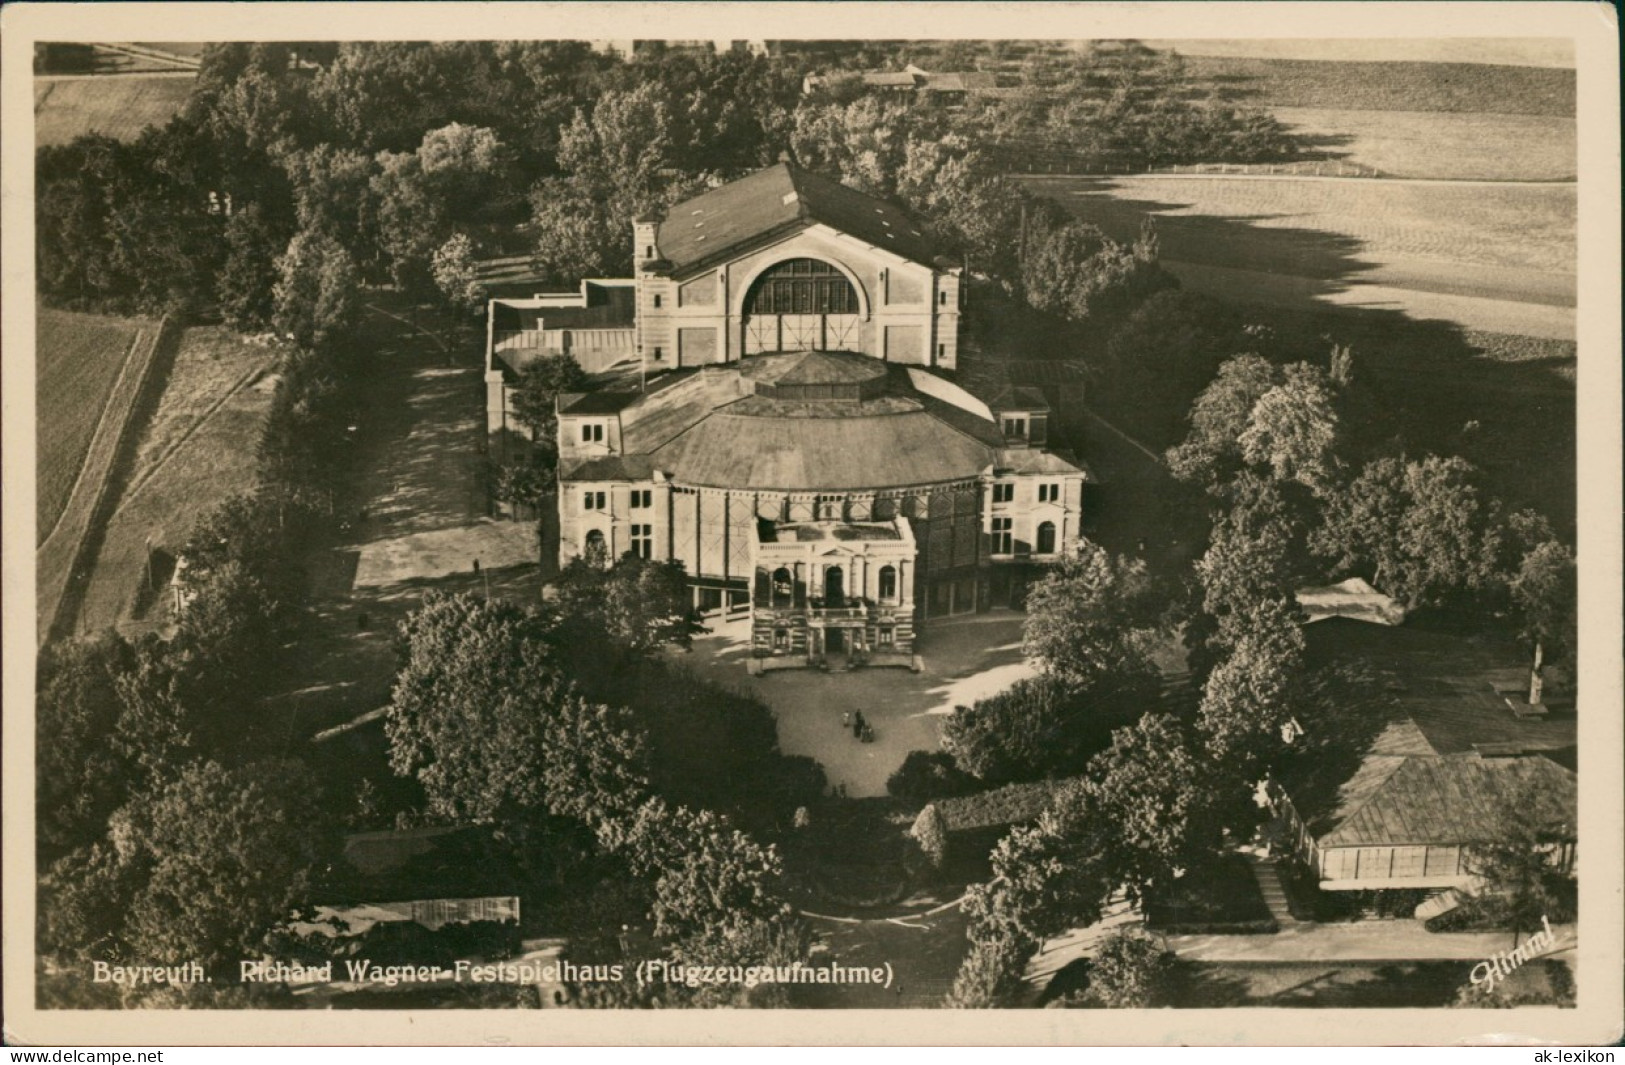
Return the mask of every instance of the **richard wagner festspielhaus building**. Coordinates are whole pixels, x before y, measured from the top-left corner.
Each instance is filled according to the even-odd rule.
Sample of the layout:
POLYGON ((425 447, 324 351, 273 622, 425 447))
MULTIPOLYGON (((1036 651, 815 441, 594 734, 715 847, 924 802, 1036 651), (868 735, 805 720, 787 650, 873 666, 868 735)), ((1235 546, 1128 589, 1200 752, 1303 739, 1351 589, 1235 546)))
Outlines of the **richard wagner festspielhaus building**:
POLYGON ((992 407, 955 383, 962 298, 962 269, 940 258, 918 221, 889 204, 788 164, 779 164, 634 222, 635 278, 584 282, 578 294, 492 300, 487 368, 489 425, 493 432, 511 428, 511 390, 525 363, 541 354, 568 353, 606 383, 595 391, 558 397, 560 564, 587 552, 682 560, 702 612, 750 613, 755 657, 764 664, 818 661, 833 656, 907 662, 923 620, 1012 602, 1037 566, 1055 562, 1078 541, 1085 470, 1070 455, 1045 449, 1050 411, 1040 392, 1004 389, 992 407))

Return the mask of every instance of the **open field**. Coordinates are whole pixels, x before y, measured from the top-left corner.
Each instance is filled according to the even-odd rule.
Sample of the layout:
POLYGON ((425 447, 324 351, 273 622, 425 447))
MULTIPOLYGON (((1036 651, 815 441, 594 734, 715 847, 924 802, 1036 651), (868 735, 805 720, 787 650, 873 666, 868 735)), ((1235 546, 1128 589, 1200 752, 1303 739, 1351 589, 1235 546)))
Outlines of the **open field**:
POLYGON ((1572 41, 1560 38, 1416 38, 1261 38, 1144 40, 1144 44, 1159 50, 1172 49, 1187 57, 1197 56, 1334 61, 1341 62, 1406 61, 1572 68, 1575 61, 1572 41))
MULTIPOLYGON (((74 613, 63 605, 65 596, 76 602, 84 586, 85 572, 74 572, 96 548, 121 471, 119 463, 128 461, 133 432, 149 407, 169 351, 173 350, 173 330, 163 323, 62 314, 40 310, 40 326, 64 341, 79 331, 94 332, 106 321, 120 323, 132 333, 126 357, 99 397, 80 398, 60 375, 60 355, 46 355, 50 347, 46 333, 41 336, 38 423, 40 462, 53 464, 52 481, 70 475, 68 490, 52 527, 43 530, 36 554, 36 613, 38 636, 43 642, 61 612, 74 613), (62 442, 68 436, 86 441, 81 452, 62 442), (71 428, 59 431, 57 417, 72 414, 63 424, 71 428), (94 409, 84 417, 77 416, 81 407, 94 409), (74 466, 73 454, 81 456, 74 466)), ((39 481, 48 479, 42 469, 39 481)))
POLYGON ((1329 278, 1388 263, 1434 262, 1572 275, 1576 264, 1576 191, 1568 186, 1502 186, 1494 184, 1414 183, 1363 179, 1143 176, 1100 178, 1047 176, 1023 179, 1034 192, 1051 197, 1114 236, 1133 237, 1142 215, 1155 214, 1162 237, 1163 258, 1329 278))
POLYGON ((149 343, 156 330, 156 322, 71 313, 40 308, 37 321, 36 370, 36 401, 38 413, 36 544, 42 543, 64 511, 108 401, 137 339, 144 337, 149 343))
POLYGON ((137 593, 147 565, 147 543, 172 553, 183 543, 194 522, 218 502, 253 485, 259 441, 270 406, 274 379, 265 375, 275 355, 265 348, 243 343, 219 326, 188 329, 182 337, 170 379, 144 436, 123 493, 109 522, 84 594, 80 624, 88 631, 129 621, 137 606, 137 593))
POLYGON ((1519 181, 1573 181, 1577 171, 1576 123, 1571 117, 1540 115, 1293 108, 1272 108, 1276 117, 1309 142, 1311 154, 1322 152, 1344 163, 1373 168, 1385 177, 1519 181))
POLYGON ((1217 90, 1232 101, 1272 108, 1328 108, 1393 111, 1421 111, 1540 115, 1574 117, 1577 80, 1573 69, 1485 64, 1405 61, 1357 62, 1268 58, 1188 56, 1185 68, 1193 83, 1217 90))
POLYGON ((131 140, 150 125, 162 125, 176 114, 192 89, 195 73, 69 77, 38 77, 33 80, 36 147, 64 144, 85 133, 99 133, 121 140, 131 140))
POLYGON ((1023 179, 1034 192, 1046 195, 1119 239, 1131 239, 1145 214, 1158 219, 1163 261, 1190 287, 1233 300, 1312 312, 1336 307, 1396 310, 1415 318, 1451 321, 1464 329, 1572 340, 1576 277, 1576 194, 1573 186, 1445 183, 1330 179, 1150 176, 1099 178, 1046 176, 1023 179))

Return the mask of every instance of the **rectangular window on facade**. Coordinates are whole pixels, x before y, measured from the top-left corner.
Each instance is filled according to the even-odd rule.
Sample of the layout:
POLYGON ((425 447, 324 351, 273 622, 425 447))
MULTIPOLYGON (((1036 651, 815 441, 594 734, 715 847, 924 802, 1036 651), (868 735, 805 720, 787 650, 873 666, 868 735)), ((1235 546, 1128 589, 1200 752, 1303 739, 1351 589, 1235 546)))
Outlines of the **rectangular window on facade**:
POLYGON ((653 549, 653 536, 652 525, 646 524, 631 524, 630 529, 631 551, 641 559, 652 559, 653 549))
POLYGON ((939 292, 939 306, 946 306, 947 302, 947 295, 946 291, 939 292))
POLYGON ((1055 502, 1059 500, 1060 496, 1060 485, 1057 483, 1046 483, 1039 486, 1038 498, 1040 502, 1055 502))
POLYGON ((598 443, 603 441, 603 425, 596 423, 588 423, 581 426, 581 439, 583 443, 598 443))
POLYGON ((1009 503, 1013 501, 1014 484, 1009 483, 996 483, 993 487, 993 503, 1009 503))
POLYGON ((588 491, 583 493, 583 511, 606 510, 606 493, 599 491, 588 491))
POLYGON ((889 647, 893 645, 894 639, 894 630, 889 626, 880 626, 877 631, 877 642, 880 647, 889 647))
POLYGON ((663 359, 663 349, 659 346, 654 346, 652 358, 658 361, 663 359))
POLYGON ((630 494, 630 506, 635 509, 646 509, 652 507, 652 490, 645 489, 641 490, 632 490, 630 494))
POLYGON ((1012 418, 1008 417, 1003 420, 1003 432, 1008 437, 1025 437, 1027 429, 1026 418, 1012 418))
POLYGON ((1013 550, 1013 519, 995 517, 992 521, 992 554, 1010 554, 1013 550))
POLYGON ((656 293, 653 297, 653 306, 656 310, 662 307, 662 296, 656 293))

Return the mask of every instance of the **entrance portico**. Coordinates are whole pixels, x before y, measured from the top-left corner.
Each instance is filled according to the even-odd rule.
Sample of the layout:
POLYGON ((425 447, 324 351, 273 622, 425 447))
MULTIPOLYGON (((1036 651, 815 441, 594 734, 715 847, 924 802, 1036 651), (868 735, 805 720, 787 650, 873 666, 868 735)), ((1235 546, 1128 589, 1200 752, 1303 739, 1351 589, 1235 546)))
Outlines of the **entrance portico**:
POLYGON ((752 652, 754 658, 800 658, 805 665, 827 664, 833 656, 850 662, 887 661, 895 654, 906 665, 914 647, 913 569, 916 557, 915 543, 907 519, 899 517, 883 522, 818 521, 794 523, 759 521, 753 545, 752 652))

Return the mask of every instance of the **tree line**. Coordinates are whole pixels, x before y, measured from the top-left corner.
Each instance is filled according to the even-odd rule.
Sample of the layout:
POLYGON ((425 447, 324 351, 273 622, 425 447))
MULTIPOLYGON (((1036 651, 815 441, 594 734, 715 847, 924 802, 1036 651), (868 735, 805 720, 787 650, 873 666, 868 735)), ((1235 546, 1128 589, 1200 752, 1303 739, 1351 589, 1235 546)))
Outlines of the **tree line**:
MULTIPOLYGON (((892 780, 893 791, 927 795, 1022 780, 1070 777, 1037 822, 1013 829, 991 854, 992 877, 968 895, 971 947, 949 1002, 961 1006, 1006 1005, 1018 991, 1025 962, 1048 935, 1095 922, 1115 899, 1137 902, 1199 870, 1257 823, 1250 792, 1260 778, 1313 754, 1292 743, 1297 732, 1332 732, 1335 722, 1327 681, 1308 661, 1296 591, 1307 584, 1358 574, 1412 610, 1453 611, 1485 629, 1512 621, 1540 663, 1572 660, 1576 630, 1574 554, 1535 511, 1508 512, 1479 488, 1472 467, 1457 457, 1364 456, 1348 442, 1347 422, 1359 416, 1352 352, 1335 347, 1325 365, 1307 361, 1282 365, 1250 352, 1226 359, 1191 407, 1187 437, 1166 455, 1173 475, 1206 498, 1213 522, 1207 546, 1185 585, 1154 581, 1143 565, 1087 544, 1035 586, 1028 600, 1025 648, 1041 676, 954 712, 944 727, 944 755, 918 757, 892 780), (1139 712, 1158 701, 1150 649, 1178 634, 1185 644, 1198 699, 1190 710, 1139 712)), ((1481 865, 1524 896, 1545 835, 1542 828, 1484 843, 1481 865)))
MULTIPOLYGON (((1099 236, 1075 228, 1059 239, 1020 233, 1031 262, 1016 263, 1007 237, 1019 232, 1020 203, 1007 185, 985 183, 1013 137, 1134 145, 1146 158, 1179 162, 1248 156, 1243 132, 1269 123, 1195 100, 1176 63, 1150 52, 1132 60, 1086 52, 1026 71, 1019 96, 945 109, 926 96, 887 97, 838 78, 803 96, 802 75, 842 59, 812 51, 773 57, 669 51, 631 61, 595 53, 583 42, 350 42, 339 45, 229 44, 207 48, 195 86, 179 116, 128 144, 93 135, 37 153, 39 292, 54 303, 124 311, 217 313, 239 329, 283 328, 274 312, 278 259, 320 247, 324 263, 341 248, 357 278, 465 308, 472 304, 471 266, 480 254, 528 249, 543 277, 571 284, 581 276, 624 275, 631 269, 627 221, 711 184, 771 163, 784 155, 935 216, 977 268, 1045 290, 1037 301, 1082 309, 1094 293, 1072 281, 1049 285, 1051 259, 1100 254, 1099 236)), ((1095 272, 1133 272, 1136 257, 1118 254, 1095 272)))
MULTIPOLYGON (((89 961, 177 964, 195 960, 220 973, 254 952, 262 934, 306 896, 316 872, 335 858, 338 838, 332 808, 340 799, 291 750, 285 720, 266 712, 265 699, 286 687, 287 648, 304 622, 305 575, 298 563, 306 546, 335 524, 336 477, 366 360, 344 329, 353 316, 346 310, 322 334, 283 351, 252 488, 200 517, 179 555, 186 563, 173 635, 126 639, 114 631, 43 647, 37 664, 37 844, 41 957, 78 972, 89 961)), ((76 978, 45 992, 77 1002, 76 978)), ((235 991, 222 1002, 243 1002, 235 991)))

